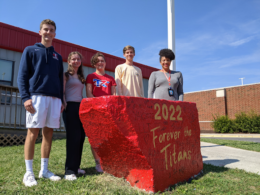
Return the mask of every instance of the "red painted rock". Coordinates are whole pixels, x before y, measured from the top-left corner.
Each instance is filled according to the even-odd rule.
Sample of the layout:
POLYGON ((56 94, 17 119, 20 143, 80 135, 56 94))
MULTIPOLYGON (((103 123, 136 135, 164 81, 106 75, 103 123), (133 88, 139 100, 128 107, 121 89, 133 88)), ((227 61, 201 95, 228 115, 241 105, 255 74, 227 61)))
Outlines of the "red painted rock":
POLYGON ((200 149, 200 130, 198 120, 198 115, 195 103, 163 100, 118 96, 106 96, 95 98, 84 98, 80 107, 80 118, 83 124, 85 132, 89 139, 90 144, 100 157, 103 170, 117 177, 124 177, 129 181, 131 185, 151 192, 163 191, 169 186, 179 182, 187 180, 200 172, 203 168, 203 164, 200 149))

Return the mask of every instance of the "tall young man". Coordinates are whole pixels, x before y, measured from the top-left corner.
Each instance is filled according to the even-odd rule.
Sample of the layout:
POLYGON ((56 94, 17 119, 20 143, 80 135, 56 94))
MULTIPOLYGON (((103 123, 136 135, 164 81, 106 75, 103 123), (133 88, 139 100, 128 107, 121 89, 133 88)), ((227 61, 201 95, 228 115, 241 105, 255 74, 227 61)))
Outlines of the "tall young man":
POLYGON ((53 20, 46 19, 41 22, 39 34, 41 37, 41 43, 36 43, 35 45, 26 47, 22 55, 17 79, 19 91, 26 110, 26 126, 28 129, 24 147, 24 151, 26 168, 26 172, 23 179, 24 184, 29 187, 37 185, 33 171, 33 161, 35 144, 40 128, 42 128, 41 164, 41 169, 39 173, 39 178, 47 178, 53 181, 61 180, 61 178, 48 170, 48 164, 52 141, 53 128, 60 128, 60 114, 63 110, 63 106, 61 101, 63 96, 63 64, 61 55, 56 52, 52 46, 52 42, 56 34, 56 26, 53 20))
POLYGON ((117 86, 117 95, 127 96, 140 97, 144 97, 143 81, 141 69, 133 65, 133 59, 135 55, 135 48, 129 45, 125 47, 124 46, 123 52, 124 58, 125 56, 126 61, 125 63, 117 66, 115 70, 115 78, 117 86))

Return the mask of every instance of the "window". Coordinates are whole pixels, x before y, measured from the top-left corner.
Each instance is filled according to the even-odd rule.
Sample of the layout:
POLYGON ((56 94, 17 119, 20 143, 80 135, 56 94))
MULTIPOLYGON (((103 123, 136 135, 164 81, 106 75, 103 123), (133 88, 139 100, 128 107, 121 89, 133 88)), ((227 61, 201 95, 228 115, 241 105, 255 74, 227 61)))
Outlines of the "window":
POLYGON ((14 67, 13 69, 14 64, 13 61, 4 60, 0 59, 0 85, 5 85, 12 86, 13 84, 13 71, 14 67))
MULTIPOLYGON (((11 86, 13 85, 13 75, 14 65, 13 61, 11 61, 0 59, 0 85, 11 86)), ((2 104, 6 102, 8 104, 10 104, 11 98, 11 93, 8 89, 7 91, 0 87, 0 96, 1 98, 0 103, 2 103, 2 104)))

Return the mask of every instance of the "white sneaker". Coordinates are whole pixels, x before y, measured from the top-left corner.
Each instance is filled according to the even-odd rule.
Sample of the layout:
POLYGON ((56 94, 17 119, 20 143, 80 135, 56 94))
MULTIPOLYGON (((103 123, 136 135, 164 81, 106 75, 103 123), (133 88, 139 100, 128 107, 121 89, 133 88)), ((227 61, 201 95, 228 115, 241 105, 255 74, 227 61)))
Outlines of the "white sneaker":
POLYGON ((41 171, 39 173, 39 178, 46 178, 51 180, 52 181, 59 181, 61 178, 50 171, 48 169, 47 171, 43 171, 45 172, 41 171))
POLYGON ((35 177, 33 173, 25 173, 23 180, 24 185, 28 187, 30 187, 36 185, 37 185, 37 180, 36 182, 35 177))
POLYGON ((97 172, 102 173, 103 173, 103 171, 100 164, 96 164, 96 167, 95 168, 97 172))
POLYGON ((80 169, 78 169, 78 174, 85 174, 86 172, 84 170, 80 169))
POLYGON ((64 178, 65 180, 74 181, 72 180, 77 180, 77 178, 75 174, 70 174, 72 175, 65 175, 64 178))

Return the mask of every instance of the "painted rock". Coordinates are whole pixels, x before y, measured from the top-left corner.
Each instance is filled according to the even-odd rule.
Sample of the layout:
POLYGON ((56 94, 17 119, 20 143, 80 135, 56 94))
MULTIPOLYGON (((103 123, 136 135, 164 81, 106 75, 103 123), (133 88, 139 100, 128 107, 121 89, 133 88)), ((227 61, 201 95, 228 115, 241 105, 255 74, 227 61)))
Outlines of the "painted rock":
POLYGON ((203 168, 202 158, 200 148, 200 131, 196 103, 131 97, 117 96, 104 96, 96 98, 86 98, 82 100, 79 113, 85 132, 89 139, 90 144, 100 157, 102 167, 104 171, 117 177, 123 177, 127 179, 131 185, 152 192, 163 191, 168 187, 182 181, 186 181, 193 176, 198 174, 203 168))

